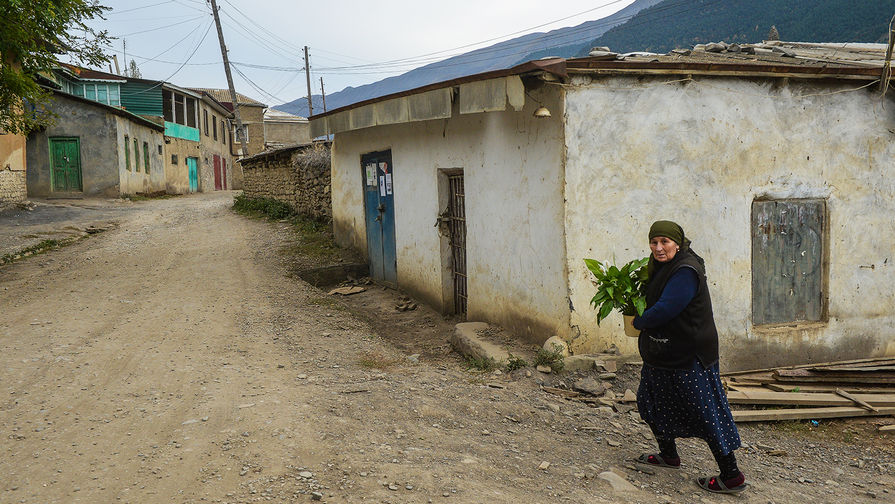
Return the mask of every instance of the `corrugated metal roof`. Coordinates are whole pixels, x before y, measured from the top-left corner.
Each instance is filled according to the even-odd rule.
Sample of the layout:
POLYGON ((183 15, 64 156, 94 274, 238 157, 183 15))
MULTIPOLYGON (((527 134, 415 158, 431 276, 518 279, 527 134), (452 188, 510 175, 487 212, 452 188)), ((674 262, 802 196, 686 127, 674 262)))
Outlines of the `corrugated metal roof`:
POLYGON ((607 74, 695 74, 751 77, 772 76, 788 76, 804 78, 822 78, 870 80, 880 78, 886 51, 886 44, 844 43, 819 43, 768 41, 760 44, 729 45, 721 43, 695 46, 692 50, 675 50, 667 54, 633 53, 626 55, 592 52, 593 57, 568 59, 557 58, 533 61, 510 68, 461 77, 355 103, 312 116, 313 121, 345 111, 403 96, 417 95, 424 92, 497 77, 545 71, 564 79, 570 74, 602 73, 607 74))
MULTIPOLYGON (((200 88, 189 88, 195 91, 207 93, 219 102, 225 105, 231 103, 231 96, 228 89, 200 88)), ((237 97, 240 105, 267 107, 267 105, 259 101, 253 99, 247 96, 237 92, 237 97)))
POLYGON ((119 82, 126 82, 126 78, 122 76, 77 66, 65 63, 58 62, 59 66, 67 70, 80 79, 90 80, 114 81, 119 82))

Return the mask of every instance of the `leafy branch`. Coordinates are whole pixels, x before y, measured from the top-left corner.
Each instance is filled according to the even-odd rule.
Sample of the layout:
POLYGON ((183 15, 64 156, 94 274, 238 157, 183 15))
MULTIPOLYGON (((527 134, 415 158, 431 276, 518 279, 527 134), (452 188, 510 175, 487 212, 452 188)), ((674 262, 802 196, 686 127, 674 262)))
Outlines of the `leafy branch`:
POLYGON ((590 302, 594 309, 598 309, 597 325, 610 314, 614 308, 624 315, 641 315, 646 307, 645 289, 647 278, 647 272, 646 268, 649 258, 645 257, 627 263, 620 268, 614 265, 605 264, 593 259, 585 259, 585 264, 595 277, 594 282, 597 287, 597 291, 590 302))

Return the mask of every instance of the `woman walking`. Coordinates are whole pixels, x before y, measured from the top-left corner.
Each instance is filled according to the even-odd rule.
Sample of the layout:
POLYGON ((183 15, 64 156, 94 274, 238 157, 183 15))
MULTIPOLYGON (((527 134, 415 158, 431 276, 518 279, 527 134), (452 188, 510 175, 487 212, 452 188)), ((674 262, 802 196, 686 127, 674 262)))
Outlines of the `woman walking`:
POLYGON ((637 462, 659 467, 678 468, 681 462, 675 442, 676 438, 697 437, 706 441, 720 469, 718 476, 699 478, 696 482, 702 489, 718 493, 736 493, 746 489, 745 477, 738 467, 734 453, 741 443, 720 379, 718 340, 705 273, 704 260, 692 250, 681 226, 671 221, 656 221, 649 230, 651 255, 648 265, 647 308, 642 315, 634 319, 634 327, 641 330, 638 343, 643 365, 637 400, 641 417, 651 428, 657 440, 659 453, 638 456, 637 462))

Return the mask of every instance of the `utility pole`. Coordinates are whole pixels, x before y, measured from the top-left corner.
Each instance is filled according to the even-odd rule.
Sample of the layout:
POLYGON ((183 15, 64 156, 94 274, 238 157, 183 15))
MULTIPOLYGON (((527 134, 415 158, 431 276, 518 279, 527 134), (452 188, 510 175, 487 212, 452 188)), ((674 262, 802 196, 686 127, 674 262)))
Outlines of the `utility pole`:
POLYGON ((217 7, 216 0, 210 0, 213 12, 213 15, 217 30, 225 71, 237 126, 237 131, 241 142, 242 152, 242 156, 245 157, 249 154, 242 121, 241 118, 237 96, 234 86, 226 47, 223 35, 217 7))
POLYGON ((323 78, 321 75, 320 80, 321 88, 321 92, 323 104, 323 111, 325 114, 326 110, 325 95, 323 78))
POLYGON ((312 96, 310 80, 309 59, 309 50, 308 46, 304 46, 304 54, 305 66, 307 85, 307 90, 308 94, 307 98, 308 102, 308 117, 312 116, 313 112, 311 100, 312 96))

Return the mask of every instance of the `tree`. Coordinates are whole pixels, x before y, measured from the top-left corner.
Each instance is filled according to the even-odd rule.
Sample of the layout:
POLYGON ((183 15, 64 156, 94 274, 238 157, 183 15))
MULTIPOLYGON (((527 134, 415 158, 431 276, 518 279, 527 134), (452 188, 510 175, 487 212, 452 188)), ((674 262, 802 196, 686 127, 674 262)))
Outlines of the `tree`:
POLYGON ((66 54, 83 65, 96 66, 108 61, 101 46, 110 42, 108 31, 96 31, 85 23, 95 18, 106 19, 102 16, 109 8, 99 4, 98 0, 0 0, 0 60, 0 131, 23 134, 50 121, 52 117, 42 112, 50 95, 37 84, 39 74, 51 70, 56 63, 57 56, 66 54))
POLYGON ((780 40, 780 36, 778 31, 775 25, 772 25, 767 35, 766 40, 771 41, 775 41, 780 40))
POLYGON ((142 76, 141 72, 138 67, 135 60, 131 59, 128 65, 128 68, 125 73, 125 76, 132 78, 141 78, 142 76))

